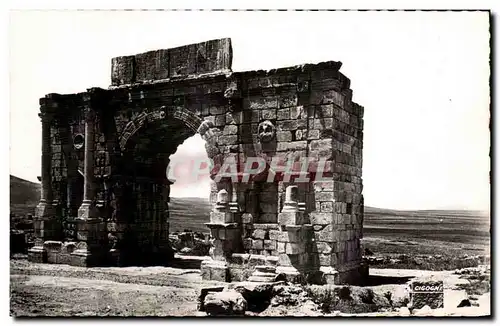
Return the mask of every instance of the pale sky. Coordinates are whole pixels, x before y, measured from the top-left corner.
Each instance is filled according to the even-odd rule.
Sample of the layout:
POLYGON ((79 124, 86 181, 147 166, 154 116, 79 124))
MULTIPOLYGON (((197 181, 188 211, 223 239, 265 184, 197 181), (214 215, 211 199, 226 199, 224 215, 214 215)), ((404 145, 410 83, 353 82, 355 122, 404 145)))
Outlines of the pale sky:
MULTIPOLYGON (((134 54, 156 49, 172 47, 230 36, 233 47, 233 71, 268 69, 333 60, 343 62, 341 72, 351 79, 354 101, 365 107, 363 169, 365 205, 397 209, 489 209, 490 202, 489 183, 489 18, 487 13, 448 12, 158 12, 13 12, 10 18, 10 174, 35 182, 40 172, 41 125, 37 114, 39 110, 38 99, 48 93, 74 93, 93 87, 107 88, 110 84, 111 57, 134 54)), ((200 137, 193 137, 179 147, 176 158, 197 157, 206 155, 200 137)), ((180 183, 172 189, 172 196, 208 196, 208 182, 186 186, 180 183)))

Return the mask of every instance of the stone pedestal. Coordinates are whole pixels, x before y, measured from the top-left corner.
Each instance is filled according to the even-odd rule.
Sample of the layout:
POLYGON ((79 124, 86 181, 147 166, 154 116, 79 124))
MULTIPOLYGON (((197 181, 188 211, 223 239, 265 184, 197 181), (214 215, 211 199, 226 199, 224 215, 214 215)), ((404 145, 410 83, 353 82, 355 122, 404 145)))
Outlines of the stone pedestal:
POLYGON ((99 216, 99 211, 95 204, 90 201, 84 201, 78 210, 78 218, 82 220, 86 220, 98 218, 99 216))
POLYGON ((108 256, 109 264, 112 266, 121 266, 120 251, 117 249, 111 249, 110 251, 109 249, 108 256))
POLYGON ((328 266, 321 266, 320 269, 319 269, 323 276, 323 280, 325 284, 339 284, 339 272, 332 267, 328 266))
POLYGON ((28 260, 32 262, 43 263, 47 262, 47 254, 46 249, 44 245, 45 240, 53 238, 57 233, 60 227, 54 217, 50 215, 55 211, 52 205, 48 205, 44 203, 37 206, 36 214, 37 214, 33 222, 34 223, 35 235, 35 245, 28 250, 28 260), (43 213, 44 215, 37 215, 43 213))
POLYGON ((214 247, 211 251, 211 257, 212 259, 202 262, 202 278, 206 280, 216 280, 227 281, 229 278, 229 270, 226 258, 231 256, 233 253, 238 251, 241 246, 240 228, 237 223, 234 223, 234 214, 237 213, 228 208, 235 206, 230 206, 227 195, 227 191, 221 190, 218 194, 217 202, 213 210, 210 214, 211 222, 204 224, 210 229, 210 233, 214 240, 214 247))
POLYGON ((205 224, 210 230, 211 235, 214 239, 214 246, 213 251, 212 258, 216 260, 224 260, 226 256, 227 256, 238 250, 241 241, 240 236, 240 230, 237 223, 206 223, 205 224))
POLYGON ((254 273, 249 277, 248 281, 253 282, 274 282, 276 279, 277 274, 276 273, 276 267, 272 266, 256 266, 255 269, 254 273))
POLYGON ((229 270, 227 262, 223 261, 215 260, 209 259, 211 260, 206 260, 201 263, 201 275, 203 280, 211 280, 223 282, 229 282, 229 270))
POLYGON ((301 283, 304 279, 304 277, 302 273, 296 268, 292 266, 278 266, 275 272, 277 275, 282 274, 284 275, 287 281, 287 282, 296 283, 301 283))
POLYGON ((35 211, 35 219, 38 220, 43 220, 43 219, 47 220, 53 218, 55 218, 56 214, 56 210, 52 203, 42 202, 41 202, 36 206, 35 211))
POLYGON ((95 266, 106 259, 106 250, 103 245, 105 232, 105 224, 101 219, 95 218, 87 220, 81 219, 76 220, 76 230, 78 243, 75 250, 71 253, 71 260, 70 264, 76 266, 84 266, 86 267, 95 266))
POLYGON ((28 250, 28 259, 30 262, 39 263, 46 263, 47 261, 47 254, 43 246, 43 242, 41 243, 35 243, 35 246, 34 246, 28 250))

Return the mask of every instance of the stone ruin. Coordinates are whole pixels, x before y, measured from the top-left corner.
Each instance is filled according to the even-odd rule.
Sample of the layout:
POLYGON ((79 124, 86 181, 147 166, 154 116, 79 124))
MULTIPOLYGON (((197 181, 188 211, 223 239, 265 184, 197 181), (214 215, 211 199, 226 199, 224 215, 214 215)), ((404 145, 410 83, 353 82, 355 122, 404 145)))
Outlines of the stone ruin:
POLYGON ((333 61, 262 71, 233 72, 231 39, 219 39, 196 44, 113 58, 111 74, 112 85, 108 89, 94 88, 75 94, 49 94, 40 99, 40 116, 42 124, 42 147, 41 198, 35 213, 35 246, 29 250, 29 259, 34 262, 63 263, 79 266, 93 266, 167 263, 174 257, 168 241, 170 181, 166 174, 169 158, 183 141, 197 133, 205 140, 208 157, 219 167, 229 158, 241 166, 256 157, 266 160, 265 170, 251 178, 239 169, 218 179, 212 171, 211 201, 214 207, 207 225, 213 239, 212 257, 201 264, 203 279, 224 281, 269 280, 279 274, 295 280, 319 274, 325 283, 351 283, 368 274, 367 267, 363 265, 360 245, 363 221, 362 170, 363 107, 353 102, 349 79, 339 72, 342 63, 333 61), (304 174, 318 174, 309 169, 289 178, 271 162, 277 157, 288 167, 306 157, 325 163, 321 180, 297 181, 304 174), (275 178, 268 182, 270 173, 275 178))

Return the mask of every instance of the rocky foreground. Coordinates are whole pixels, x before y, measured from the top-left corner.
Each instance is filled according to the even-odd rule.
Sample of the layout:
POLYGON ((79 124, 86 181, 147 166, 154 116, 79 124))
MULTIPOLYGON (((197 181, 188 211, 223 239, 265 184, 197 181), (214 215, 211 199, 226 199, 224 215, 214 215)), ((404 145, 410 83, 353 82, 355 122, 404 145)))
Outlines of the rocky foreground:
MULTIPOLYGON (((34 264, 23 260, 11 260, 11 315, 18 317, 30 316, 210 316, 227 315, 250 316, 490 316, 489 268, 484 267, 463 269, 455 271, 428 271, 416 270, 370 269, 370 286, 293 285, 282 281, 271 283, 261 283, 245 282, 228 284, 201 280, 200 272, 191 261, 202 258, 191 257, 190 264, 182 264, 182 260, 187 262, 189 258, 185 257, 174 267, 83 268, 64 265, 34 264), (410 299, 410 283, 425 280, 444 281, 443 308, 433 309, 429 306, 410 299)), ((432 306, 437 302, 428 302, 432 306)))

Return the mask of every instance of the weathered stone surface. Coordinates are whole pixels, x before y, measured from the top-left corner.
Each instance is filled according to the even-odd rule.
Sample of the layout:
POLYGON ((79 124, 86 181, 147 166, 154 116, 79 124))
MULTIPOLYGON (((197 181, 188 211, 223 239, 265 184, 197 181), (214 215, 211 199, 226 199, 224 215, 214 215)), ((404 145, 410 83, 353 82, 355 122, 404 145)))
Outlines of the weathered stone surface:
POLYGON ((134 56, 123 56, 121 57, 117 57, 112 59, 112 70, 111 74, 112 84, 115 85, 129 84, 135 82, 135 60, 134 56))
POLYGON ((247 303, 243 296, 239 292, 233 291, 228 291, 226 292, 222 292, 210 293, 205 297, 204 304, 204 308, 208 315, 214 316, 227 315, 243 315, 247 309, 247 303))
POLYGON ((201 289, 200 294, 198 298, 198 310, 201 311, 205 311, 205 309, 204 302, 207 295, 208 294, 214 292, 221 292, 225 289, 224 288, 223 286, 212 286, 210 287, 205 287, 201 289))
MULTIPOLYGON (((362 258, 358 240, 362 237, 363 209, 362 189, 363 107, 353 103, 349 80, 339 72, 340 62, 330 62, 275 69, 267 71, 231 72, 232 52, 230 39, 221 39, 112 59, 111 85, 108 89, 90 88, 85 92, 72 94, 49 94, 40 100, 42 127, 42 176, 41 199, 33 224, 38 245, 28 252, 30 260, 82 265, 105 264, 119 256, 119 264, 165 263, 172 255, 172 245, 169 241, 169 204, 171 180, 166 178, 170 157, 186 139, 198 133, 206 143, 205 148, 214 165, 202 170, 212 178, 210 199, 214 205, 210 215, 211 261, 202 264, 202 278, 222 281, 246 277, 245 268, 266 265, 298 266, 300 273, 307 273, 308 264, 334 267, 339 270, 339 279, 352 272, 340 269, 348 265, 356 274, 362 258), (245 162, 258 157, 267 163, 259 176, 243 181, 245 162), (315 160, 303 170, 309 172, 289 177, 281 171, 291 162, 294 168, 301 167, 305 157, 315 160), (61 245, 42 248, 45 241, 60 240, 62 235, 66 241, 78 243, 79 248, 69 251, 61 245), (236 253, 275 258, 273 262, 260 258, 230 258, 236 253), (238 165, 225 170, 229 158, 238 165), (113 254, 103 244, 107 242, 112 246, 113 254), (287 189, 296 189, 292 199, 287 189), (227 172, 222 179, 216 173, 227 172), (278 158, 280 167, 272 165, 278 158), (63 219, 59 212, 68 212, 63 219)), ((192 254, 195 249, 190 243, 174 248, 192 254)))

